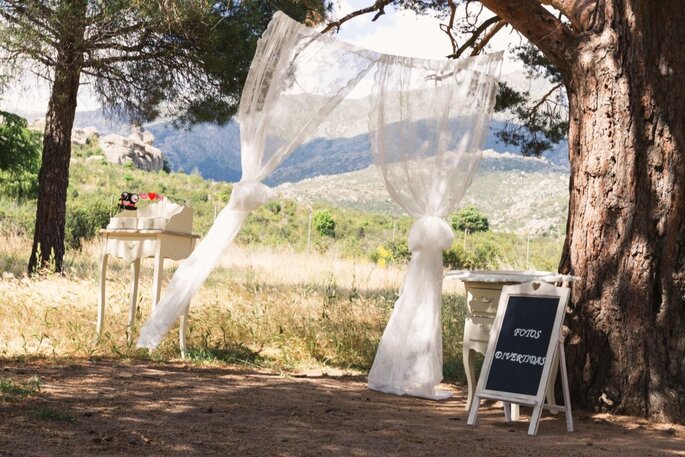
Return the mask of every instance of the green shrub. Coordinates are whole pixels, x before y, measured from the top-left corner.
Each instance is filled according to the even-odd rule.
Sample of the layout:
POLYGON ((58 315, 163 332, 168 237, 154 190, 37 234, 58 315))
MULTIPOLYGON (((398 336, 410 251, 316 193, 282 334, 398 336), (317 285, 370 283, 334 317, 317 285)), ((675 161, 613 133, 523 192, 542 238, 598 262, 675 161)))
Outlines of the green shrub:
POLYGON ((488 240, 475 246, 472 252, 467 257, 467 264, 464 266, 469 269, 496 269, 498 265, 499 249, 497 245, 491 241, 488 240))
POLYGON ((35 200, 27 201, 17 201, 0 198, 0 234, 5 235, 18 235, 24 237, 28 237, 32 236, 35 224, 36 205, 35 200))
POLYGON ((390 264, 396 264, 408 262, 411 256, 408 246, 407 241, 403 239, 403 240, 388 241, 375 249, 369 256, 370 260, 380 265, 384 266, 390 264))
POLYGON ((100 156, 104 155, 104 154, 97 138, 98 137, 89 137, 85 145, 72 145, 72 154, 74 157, 85 158, 96 156, 100 156))
POLYGON ((408 262, 411 256, 406 238, 401 240, 389 241, 386 245, 391 254, 391 258, 394 263, 404 263, 408 262))
POLYGON ((452 270, 463 269, 467 267, 463 266, 466 264, 466 254, 461 246, 455 245, 450 249, 443 252, 443 263, 444 267, 452 270))
POLYGON ((474 205, 467 205, 458 212, 453 215, 451 219, 451 224, 454 230, 460 232, 467 231, 470 233, 485 231, 489 231, 489 222, 486 216, 480 212, 474 205))
POLYGON ((335 238, 336 234, 336 224, 331 214, 328 210, 321 210, 314 213, 313 220, 313 224, 318 234, 326 237, 335 238))
POLYGON ((38 166, 37 163, 35 169, 31 169, 14 171, 4 171, 0 170, 0 191, 6 196, 20 200, 29 200, 37 198, 38 192, 38 166))
POLYGON ((279 201, 272 201, 270 202, 269 202, 264 205, 265 209, 276 215, 280 214, 282 207, 279 201))
POLYGON ((113 209, 106 197, 101 197, 97 194, 92 194, 73 199, 67 203, 67 217, 65 231, 65 239, 67 246, 73 249, 80 249, 83 241, 93 239, 97 234, 99 229, 106 227, 113 209))
POLYGON ((369 257, 371 261, 381 266, 385 266, 389 264, 391 260, 391 254, 389 250, 383 245, 377 247, 374 251, 372 251, 369 257))
POLYGON ((451 269, 468 269, 472 270, 491 269, 495 269, 499 268, 501 254, 498 242, 500 240, 487 238, 489 239, 477 239, 473 240, 466 250, 461 244, 456 244, 450 249, 443 252, 443 262, 445 267, 451 269))

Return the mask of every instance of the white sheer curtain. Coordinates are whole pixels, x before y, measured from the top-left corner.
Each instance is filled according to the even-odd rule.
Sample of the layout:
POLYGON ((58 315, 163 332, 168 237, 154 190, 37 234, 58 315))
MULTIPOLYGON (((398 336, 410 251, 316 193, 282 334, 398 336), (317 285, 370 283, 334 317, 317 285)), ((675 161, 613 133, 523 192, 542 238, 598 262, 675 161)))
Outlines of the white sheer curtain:
POLYGON ((502 52, 455 61, 430 61, 384 55, 378 65, 372 98, 373 109, 369 125, 372 154, 392 198, 412 216, 417 218, 410 232, 408 243, 412 254, 402 290, 382 337, 368 380, 369 389, 401 395, 405 394, 434 399, 444 398, 449 395, 435 389, 442 379, 441 299, 442 295, 442 251, 450 247, 454 236, 450 225, 444 220, 456 207, 468 186, 480 160, 483 141, 494 104, 502 52))
POLYGON ((235 185, 229 204, 221 211, 211 229, 189 258, 182 262, 170 282, 162 298, 141 330, 137 346, 152 349, 156 348, 177 319, 189 305, 190 301, 239 232, 248 214, 275 196, 274 191, 262 183, 294 149, 309 137, 323 120, 375 65, 380 55, 372 51, 357 48, 321 34, 292 20, 282 13, 276 13, 260 41, 242 94, 239 111, 242 175, 241 182, 235 185))

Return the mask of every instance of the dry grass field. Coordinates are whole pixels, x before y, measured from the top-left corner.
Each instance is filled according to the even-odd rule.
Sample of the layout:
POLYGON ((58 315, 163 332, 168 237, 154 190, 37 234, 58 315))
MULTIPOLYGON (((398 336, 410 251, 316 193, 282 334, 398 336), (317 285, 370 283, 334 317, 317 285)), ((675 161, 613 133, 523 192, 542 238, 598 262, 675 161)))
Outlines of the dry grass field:
MULTIPOLYGON (((189 359, 200 361, 244 362, 279 369, 367 369, 372 361, 376 346, 400 287, 404 268, 393 266, 383 267, 365 260, 356 261, 329 255, 233 246, 192 302, 188 333, 189 359)), ((64 275, 46 274, 30 279, 23 274, 25 260, 21 254, 29 250, 28 241, 21 238, 0 240, 0 257, 5 263, 5 271, 0 286, 0 355, 6 357, 122 357, 172 359, 179 356, 176 335, 172 331, 159 349, 151 355, 128 344, 127 324, 129 268, 121 261, 111 261, 107 276, 107 299, 105 328, 101 342, 94 344, 98 291, 97 262, 100 245, 96 242, 86 244, 80 253, 68 257, 64 275)), ((137 329, 150 313, 151 260, 143 263, 138 298, 137 329)), ((461 296, 454 282, 446 284, 446 305, 454 309, 461 296)), ((171 276, 175 262, 167 261, 166 278, 171 276)), ((454 347, 454 354, 460 354, 460 347, 454 347)))

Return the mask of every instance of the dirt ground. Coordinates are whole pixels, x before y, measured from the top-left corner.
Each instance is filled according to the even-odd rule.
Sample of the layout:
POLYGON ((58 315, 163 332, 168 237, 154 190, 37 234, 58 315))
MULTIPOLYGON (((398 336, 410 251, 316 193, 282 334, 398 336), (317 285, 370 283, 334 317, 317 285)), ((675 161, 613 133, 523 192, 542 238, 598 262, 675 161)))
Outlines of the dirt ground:
POLYGON ((458 456, 479 457, 508 456, 623 456, 685 456, 685 427, 666 424, 651 424, 640 419, 574 412, 576 431, 567 434, 563 416, 544 416, 537 437, 527 437, 526 409, 521 422, 507 425, 497 404, 483 406, 478 427, 466 425, 465 386, 444 386, 456 392, 452 399, 440 402, 382 394, 367 390, 364 377, 313 375, 286 375, 241 367, 210 368, 180 363, 78 361, 66 363, 46 362, 0 362, 0 377, 18 384, 40 376, 40 392, 0 401, 0 456, 363 456, 458 456))

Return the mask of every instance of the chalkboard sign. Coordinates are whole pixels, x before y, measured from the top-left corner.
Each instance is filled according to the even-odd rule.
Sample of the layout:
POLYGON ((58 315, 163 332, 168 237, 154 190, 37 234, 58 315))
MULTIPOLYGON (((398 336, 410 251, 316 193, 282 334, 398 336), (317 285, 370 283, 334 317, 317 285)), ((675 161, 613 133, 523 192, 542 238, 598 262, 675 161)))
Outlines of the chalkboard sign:
POLYGON ((564 355, 561 340, 561 328, 570 289, 555 287, 548 284, 531 282, 519 285, 505 286, 502 290, 496 316, 491 331, 487 351, 467 424, 475 425, 480 399, 485 398, 504 401, 506 412, 510 403, 535 407, 528 434, 535 435, 543 408, 566 412, 568 429, 573 430, 564 355), (545 405, 544 400, 549 382, 555 382, 550 376, 557 363, 561 371, 565 406, 545 405))
POLYGON ((484 389, 489 390, 536 396, 540 385, 557 313, 560 297, 519 296, 509 295, 495 350, 484 389))

